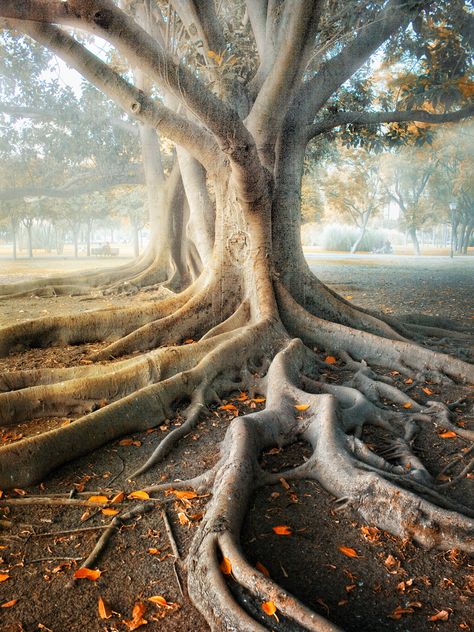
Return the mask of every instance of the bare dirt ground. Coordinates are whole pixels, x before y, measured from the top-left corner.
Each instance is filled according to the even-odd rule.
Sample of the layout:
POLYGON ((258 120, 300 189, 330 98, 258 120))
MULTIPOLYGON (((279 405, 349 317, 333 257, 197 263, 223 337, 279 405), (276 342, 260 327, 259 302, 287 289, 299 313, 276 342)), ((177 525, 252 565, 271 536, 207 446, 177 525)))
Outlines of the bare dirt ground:
MULTIPOLYGON (((184 479, 206 470, 218 458, 218 444, 234 414, 215 405, 195 430, 181 442, 164 463, 131 483, 127 478, 152 452, 157 442, 181 421, 180 413, 152 431, 118 440, 56 471, 37 487, 5 493, 0 500, 0 580, 0 621, 0 632, 108 632, 134 630, 132 612, 136 603, 144 606, 140 630, 205 632, 209 628, 186 597, 186 574, 183 562, 174 560, 162 513, 165 509, 181 556, 185 557, 207 498, 178 499, 172 494, 157 497, 151 511, 121 526, 93 567, 102 571, 98 580, 72 579, 74 570, 88 556, 112 516, 102 511, 105 505, 78 505, 94 495, 106 495, 109 500, 121 491, 130 492, 158 482, 184 479), (111 608, 110 618, 101 618, 98 607, 99 597, 111 608), (148 600, 151 596, 163 596, 170 605, 160 606, 148 600), (42 505, 20 504, 38 496, 46 502, 42 505), (73 489, 76 495, 71 503, 66 500, 73 489)), ((348 631, 425 632, 471 630, 474 564, 460 551, 428 551, 365 524, 351 509, 337 511, 333 498, 313 482, 288 483, 283 479, 278 486, 265 488, 255 494, 242 533, 244 550, 251 563, 263 565, 274 579, 314 609, 348 631), (291 536, 279 536, 271 528, 280 525, 291 526, 291 536), (339 547, 355 551, 350 558, 339 547)), ((473 322, 474 260, 359 258, 310 257, 311 265, 320 278, 354 303, 395 314, 421 312, 473 322)), ((129 304, 131 298, 90 296, 0 300, 0 326, 43 315, 129 304)), ((49 350, 30 350, 0 360, 0 371, 41 366, 72 366, 86 362, 93 344, 49 350)), ((443 438, 427 427, 418 437, 416 447, 434 475, 467 448, 462 438, 443 438)), ((262 466, 276 473, 301 462, 310 454, 305 444, 296 444, 284 450, 274 449, 262 455, 262 466)), ((5 443, 72 421, 74 417, 46 419, 0 429, 0 441, 5 443)), ((451 493, 456 499, 474 503, 471 474, 457 483, 451 493)), ((460 395, 456 387, 448 391, 427 383, 431 399, 454 400, 460 395)), ((226 400, 239 408, 239 415, 265 404, 239 398, 237 392, 226 400)), ((0 263, 0 283, 14 279, 15 271, 4 259, 0 263)), ((455 421, 466 428, 474 424, 465 407, 457 409, 455 421)), ((256 614, 275 630, 292 630, 264 614, 256 603, 256 614)), ((143 501, 127 498, 113 508, 129 510, 143 501)), ((420 387, 410 391, 411 396, 422 403, 427 397, 420 387)), ((132 300, 153 300, 153 292, 134 296, 132 300)), ((227 578, 229 590, 237 592, 231 576, 227 578)), ((49 269, 42 261, 41 275, 49 269)), ((373 435, 374 447, 381 438, 373 435)))

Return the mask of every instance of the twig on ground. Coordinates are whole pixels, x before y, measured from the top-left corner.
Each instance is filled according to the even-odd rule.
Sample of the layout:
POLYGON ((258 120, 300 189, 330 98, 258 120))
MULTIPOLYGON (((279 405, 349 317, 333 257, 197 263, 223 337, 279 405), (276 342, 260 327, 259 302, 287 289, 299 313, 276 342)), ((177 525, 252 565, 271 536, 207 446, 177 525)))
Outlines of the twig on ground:
POLYGON ((115 532, 119 530, 123 523, 134 518, 153 510, 156 506, 148 501, 144 503, 141 503, 127 512, 114 517, 112 521, 106 526, 104 531, 101 535, 92 551, 86 559, 81 565, 80 567, 91 568, 102 553, 111 537, 115 532))
POLYGON ((162 517, 165 527, 166 532, 174 555, 177 560, 181 560, 181 557, 169 522, 167 514, 165 508, 161 512, 162 517))

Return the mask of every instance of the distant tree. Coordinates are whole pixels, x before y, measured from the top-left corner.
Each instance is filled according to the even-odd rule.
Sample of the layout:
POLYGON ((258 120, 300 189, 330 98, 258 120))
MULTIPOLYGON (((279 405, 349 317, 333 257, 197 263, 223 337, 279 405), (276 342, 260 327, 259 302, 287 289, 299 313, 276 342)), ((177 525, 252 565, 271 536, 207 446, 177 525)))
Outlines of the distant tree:
POLYGON ((340 148, 337 162, 330 165, 327 176, 324 180, 323 188, 327 204, 326 212, 330 214, 334 213, 340 218, 356 226, 359 230, 359 234, 351 247, 351 253, 356 253, 364 237, 370 219, 377 215, 386 203, 388 198, 387 190, 382 181, 380 174, 380 158, 377 154, 371 153, 363 148, 356 150, 352 148, 340 148))

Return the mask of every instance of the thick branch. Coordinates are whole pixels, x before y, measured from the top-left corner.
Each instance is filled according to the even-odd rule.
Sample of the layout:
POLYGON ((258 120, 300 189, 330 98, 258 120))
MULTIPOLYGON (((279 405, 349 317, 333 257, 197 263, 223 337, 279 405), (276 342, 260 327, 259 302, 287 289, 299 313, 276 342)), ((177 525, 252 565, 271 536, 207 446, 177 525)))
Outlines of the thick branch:
MULTIPOLYGON (((297 1, 287 0, 280 28, 286 34, 280 46, 269 74, 267 75, 259 92, 247 121, 248 127, 252 131, 259 149, 264 155, 270 151, 273 157, 274 142, 284 118, 295 88, 300 80, 305 64, 305 52, 308 48, 308 41, 311 41, 318 23, 321 9, 321 2, 304 3, 297 1)), ((266 161, 271 165, 273 160, 266 161)))
POLYGON ((474 105, 470 105, 456 111, 437 114, 423 110, 414 110, 383 112, 361 112, 353 111, 339 112, 312 125, 308 126, 307 139, 308 141, 314 137, 340 126, 347 125, 365 126, 368 125, 377 125, 385 123, 410 121, 434 124, 439 124, 459 121, 474 115, 474 105))
POLYGON ((323 64, 315 76, 303 85, 298 96, 295 107, 305 123, 310 123, 333 93, 358 70, 380 46, 406 22, 415 17, 424 3, 411 0, 390 0, 374 21, 363 28, 359 34, 336 55, 323 64))

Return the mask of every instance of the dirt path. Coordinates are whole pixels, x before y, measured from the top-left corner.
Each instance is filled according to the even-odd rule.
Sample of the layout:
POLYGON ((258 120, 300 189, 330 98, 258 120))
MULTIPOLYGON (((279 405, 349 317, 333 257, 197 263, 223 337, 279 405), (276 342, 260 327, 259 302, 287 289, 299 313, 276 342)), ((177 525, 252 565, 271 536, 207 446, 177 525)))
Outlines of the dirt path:
MULTIPOLYGON (((149 513, 122 526, 94 566, 103 572, 98 580, 71 580, 75 568, 90 552, 104 527, 113 517, 102 512, 100 506, 57 505, 19 506, 0 498, 0 573, 9 577, 0 584, 0 611, 0 632, 113 632, 130 630, 133 606, 140 603, 145 607, 141 629, 152 631, 204 632, 208 627, 186 597, 184 565, 178 561, 175 567, 161 512, 165 506, 181 556, 185 556, 207 498, 182 502, 170 494, 149 513), (98 597, 104 599, 113 612, 109 619, 99 618, 98 597), (161 608, 147 599, 158 594, 177 606, 161 608), (98 529, 68 534, 54 532, 91 527, 98 529)), ((283 480, 278 486, 264 488, 254 496, 243 530, 243 547, 251 563, 264 564, 271 576, 310 606, 348 631, 420 632, 470 630, 469 605, 474 593, 473 564, 459 551, 427 551, 364 524, 353 510, 335 511, 334 499, 314 483, 304 482, 289 485, 283 480), (272 526, 291 525, 293 536, 276 536, 272 526), (358 557, 346 557, 339 547, 353 548, 358 557)), ((217 460, 218 444, 234 414, 214 406, 197 427, 171 454, 165 464, 130 484, 126 477, 146 459, 161 438, 182 421, 179 414, 151 432, 123 438, 55 472, 40 486, 7 494, 14 500, 36 496, 66 498, 72 489, 89 497, 98 491, 110 498, 124 489, 127 493, 154 483, 187 478, 205 470, 217 460)), ((374 260, 342 260, 317 258, 309 260, 318 276, 356 304, 397 313, 419 311, 455 318, 473 318, 474 261, 384 261, 382 267, 373 265, 374 260)), ((52 313, 63 313, 130 303, 130 297, 58 297, 0 301, 0 325, 52 313)), ((74 365, 86 359, 89 349, 85 346, 45 351, 34 350, 0 360, 0 370, 38 366, 74 365)), ((422 432, 415 448, 433 455, 429 466, 435 474, 466 446, 460 438, 444 440, 422 432)), ((274 449, 262 456, 262 466, 276 473, 304 460, 307 446, 298 443, 284 450, 274 449)), ((0 428, 0 441, 9 442, 38 431, 38 426, 26 424, 13 428, 0 428)), ((472 498, 472 479, 465 478, 453 491, 458 498, 472 498)), ((238 407, 241 414, 248 412, 253 404, 230 397, 228 401, 238 407)), ((70 423, 71 419, 42 420, 41 428, 70 423)), ((457 411, 457 421, 473 424, 461 409, 457 411)), ((141 500, 124 500, 117 508, 136 506, 141 500)), ((432 385, 433 397, 447 397, 432 385)), ((151 300, 154 294, 146 293, 139 298, 151 300)), ((274 620, 268 621, 276 631, 280 629, 274 620)), ((12 275, 3 266, 1 275, 12 275)))

